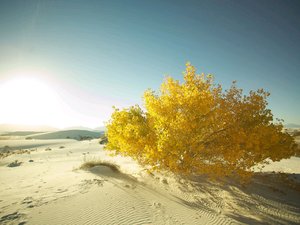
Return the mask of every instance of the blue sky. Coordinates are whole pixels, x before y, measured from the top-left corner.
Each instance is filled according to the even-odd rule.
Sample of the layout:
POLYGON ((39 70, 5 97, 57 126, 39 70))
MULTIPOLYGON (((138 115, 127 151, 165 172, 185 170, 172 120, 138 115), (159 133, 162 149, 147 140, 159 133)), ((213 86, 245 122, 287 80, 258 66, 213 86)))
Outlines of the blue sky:
MULTIPOLYGON (((247 91, 252 89, 263 88, 270 92, 269 105, 275 116, 283 119, 288 123, 300 123, 300 73, 300 5, 299 1, 282 0, 262 1, 141 1, 98 1, 51 1, 35 0, 29 1, 0 0, 0 84, 9 81, 18 72, 18 76, 34 76, 51 86, 71 111, 70 116, 74 118, 64 125, 80 125, 94 127, 101 126, 103 122, 108 120, 111 112, 111 106, 123 107, 138 103, 141 104, 141 97, 145 89, 150 88, 157 90, 165 75, 169 75, 181 80, 187 60, 197 67, 199 72, 212 73, 218 82, 227 89, 233 80, 238 80, 238 86, 247 91)), ((4 119, 0 122, 11 122, 4 119)))

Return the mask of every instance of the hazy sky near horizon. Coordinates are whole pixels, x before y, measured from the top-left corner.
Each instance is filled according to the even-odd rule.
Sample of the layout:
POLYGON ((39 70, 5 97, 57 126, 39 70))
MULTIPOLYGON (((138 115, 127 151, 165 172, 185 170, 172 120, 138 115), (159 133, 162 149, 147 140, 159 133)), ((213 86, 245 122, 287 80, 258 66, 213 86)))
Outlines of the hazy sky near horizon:
POLYGON ((252 89, 263 88, 270 92, 269 105, 275 116, 283 119, 288 123, 300 123, 300 42, 300 2, 296 0, 225 1, 155 1, 126 0, 112 1, 90 0, 86 1, 6 0, 0 0, 0 98, 1 104, 0 123, 35 123, 63 127, 80 125, 91 127, 101 126, 109 119, 112 105, 122 108, 134 104, 141 104, 141 96, 148 87, 157 90, 165 75, 170 75, 180 80, 188 60, 201 72, 210 73, 215 76, 217 82, 228 88, 233 80, 238 80, 238 85, 247 92, 252 89), (13 101, 3 101, 13 95, 13 101), (5 91, 8 86, 15 90, 5 91), (43 113, 44 117, 34 119, 43 113), (21 88, 22 83, 29 85, 21 88), (28 108, 24 102, 30 102, 28 108), (46 103, 38 104, 44 99, 46 103), (30 95, 26 90, 31 88, 30 95))

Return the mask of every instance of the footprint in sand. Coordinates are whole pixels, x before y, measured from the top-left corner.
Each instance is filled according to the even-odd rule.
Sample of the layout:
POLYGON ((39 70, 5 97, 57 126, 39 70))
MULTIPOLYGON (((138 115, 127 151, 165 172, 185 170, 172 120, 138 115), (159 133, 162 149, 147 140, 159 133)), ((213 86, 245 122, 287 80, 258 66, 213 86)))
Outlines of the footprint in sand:
POLYGON ((55 193, 60 193, 67 192, 69 190, 67 189, 60 189, 60 188, 56 190, 55 193))
POLYGON ((123 184, 123 186, 129 189, 135 189, 137 186, 134 184, 130 184, 127 183, 123 184))
POLYGON ((33 202, 33 198, 31 197, 26 197, 26 199, 25 197, 21 203, 22 204, 29 204, 33 202))
MULTIPOLYGON (((23 218, 24 218, 25 214, 22 214, 17 211, 16 212, 9 214, 6 215, 1 217, 0 220, 0 224, 12 224, 13 221, 20 220, 23 218)), ((19 225, 26 224, 26 222, 25 221, 21 221, 18 223, 19 225)))
POLYGON ((33 208, 37 205, 33 203, 35 202, 34 201, 32 197, 26 197, 26 199, 25 197, 21 203, 22 204, 26 204, 27 205, 26 208, 33 208))
POLYGON ((152 207, 153 205, 153 207, 158 209, 162 207, 161 203, 157 202, 153 202, 152 207))

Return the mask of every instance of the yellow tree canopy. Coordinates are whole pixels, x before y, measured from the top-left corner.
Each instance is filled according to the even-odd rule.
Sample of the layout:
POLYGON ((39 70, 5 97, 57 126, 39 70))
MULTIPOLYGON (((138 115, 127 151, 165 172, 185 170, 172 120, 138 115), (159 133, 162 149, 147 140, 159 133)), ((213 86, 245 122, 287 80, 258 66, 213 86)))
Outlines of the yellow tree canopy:
POLYGON ((230 90, 222 91, 221 85, 214 85, 212 75, 196 74, 196 68, 187 63, 183 84, 170 77, 165 79, 158 93, 148 89, 144 94, 145 112, 138 106, 120 110, 116 108, 107 125, 107 131, 108 143, 106 148, 120 154, 130 156, 144 164, 150 165, 158 169, 165 169, 182 174, 207 174, 214 177, 235 176, 246 179, 251 173, 251 168, 256 165, 266 163, 268 159, 276 161, 295 155, 297 150, 293 138, 288 134, 282 132, 283 127, 280 121, 275 123, 271 111, 267 107, 266 98, 270 95, 262 89, 255 91, 250 91, 249 95, 243 95, 242 90, 237 88, 234 81, 230 90))

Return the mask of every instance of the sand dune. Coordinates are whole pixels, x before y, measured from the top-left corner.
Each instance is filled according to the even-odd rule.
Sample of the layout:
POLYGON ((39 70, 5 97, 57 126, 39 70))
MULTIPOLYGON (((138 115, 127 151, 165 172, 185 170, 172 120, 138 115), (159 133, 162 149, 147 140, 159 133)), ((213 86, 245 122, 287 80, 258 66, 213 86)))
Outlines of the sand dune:
POLYGON ((6 132, 0 135, 3 136, 26 136, 40 133, 42 132, 32 131, 16 131, 12 132, 6 132))
MULTIPOLYGON (((270 165, 261 173, 257 173, 252 182, 246 187, 230 181, 223 184, 209 181, 204 177, 191 177, 184 179, 180 179, 169 173, 148 173, 131 159, 122 157, 110 157, 103 149, 97 140, 88 141, 62 140, 23 140, 31 142, 38 141, 42 146, 36 146, 37 150, 27 154, 15 154, 2 159, 0 165, 0 224, 91 224, 258 224, 262 223, 277 224, 300 224, 300 183, 299 172, 300 158, 294 158, 270 165), (114 172, 109 167, 99 166, 86 170, 78 169, 83 162, 98 159, 112 162, 120 166, 120 172, 114 172), (283 168, 291 175, 277 175, 272 173, 273 169, 278 171, 283 168), (23 163, 16 167, 7 167, 7 165, 16 160, 23 163), (52 151, 45 151, 48 147, 52 151)), ((23 142, 15 141, 15 147, 23 147, 23 142)), ((0 140, 0 146, 8 143, 0 140)))

